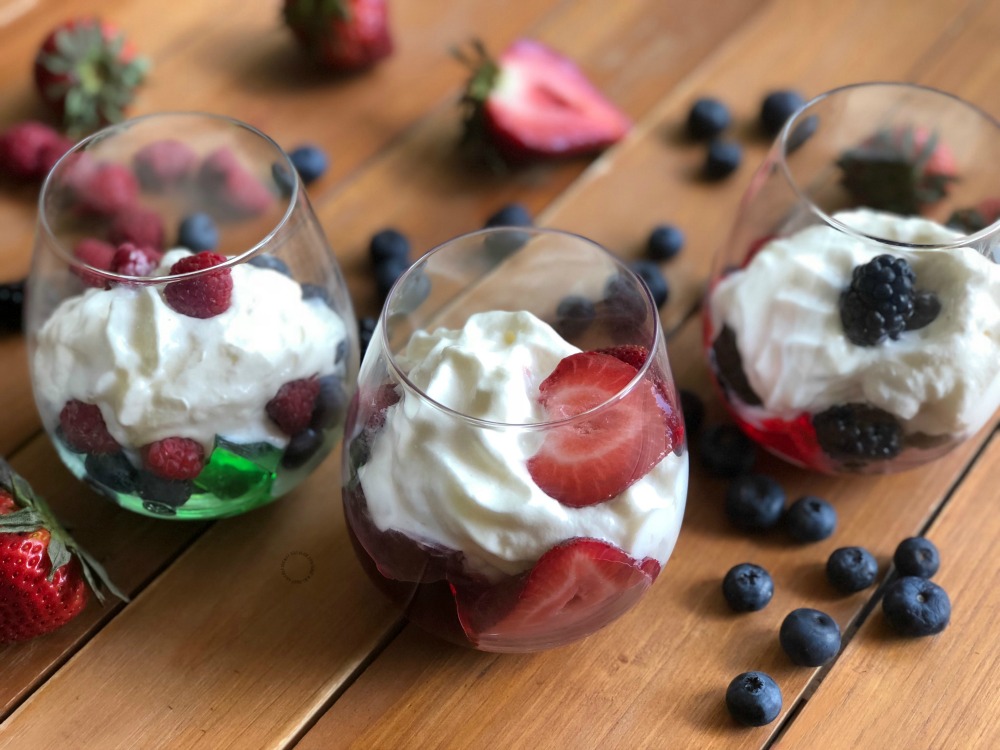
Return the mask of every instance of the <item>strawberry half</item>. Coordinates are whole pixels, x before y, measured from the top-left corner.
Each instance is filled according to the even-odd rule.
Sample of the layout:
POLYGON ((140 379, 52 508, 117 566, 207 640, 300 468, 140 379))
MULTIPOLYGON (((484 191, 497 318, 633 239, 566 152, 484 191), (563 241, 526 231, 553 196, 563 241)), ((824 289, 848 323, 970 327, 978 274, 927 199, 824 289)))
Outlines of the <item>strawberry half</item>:
POLYGON ((58 524, 47 505, 33 493, 29 485, 0 457, 0 593, 0 644, 27 640, 54 631, 76 617, 85 607, 89 598, 88 587, 102 603, 105 589, 124 601, 129 600, 110 581, 102 567, 76 544, 58 524))
POLYGON ((671 433, 653 385, 635 387, 624 396, 612 401, 636 376, 636 368, 612 355, 599 352, 582 352, 565 357, 539 387, 539 401, 549 419, 560 420, 578 416, 605 405, 585 417, 548 429, 541 447, 526 463, 532 478, 543 491, 563 504, 572 507, 589 506, 615 497, 647 473, 673 446, 671 433))
POLYGON ((107 123, 120 121, 147 73, 149 66, 148 60, 136 56, 134 47, 116 27, 97 18, 78 18, 63 23, 53 29, 42 43, 34 62, 34 79, 39 95, 62 120, 65 127, 72 132, 87 132, 107 123))
POLYGON ((330 69, 350 71, 363 69, 390 55, 394 49, 389 29, 386 0, 285 0, 283 12, 285 22, 301 45, 315 62, 330 69))
POLYGON ((549 642, 573 635, 582 637, 609 623, 633 605, 658 575, 660 567, 658 562, 650 557, 639 562, 614 545, 597 539, 581 537, 568 540, 547 551, 526 575, 487 590, 472 601, 467 601, 460 589, 456 588, 459 618, 468 636, 476 643, 532 649, 545 647, 549 642))
POLYGON ((513 42, 496 60, 491 59, 481 44, 475 43, 476 58, 463 60, 474 69, 462 100, 467 110, 465 121, 465 139, 487 149, 508 162, 521 162, 544 158, 582 155, 599 151, 621 139, 631 127, 630 119, 594 87, 574 62, 537 41, 524 39, 513 42))

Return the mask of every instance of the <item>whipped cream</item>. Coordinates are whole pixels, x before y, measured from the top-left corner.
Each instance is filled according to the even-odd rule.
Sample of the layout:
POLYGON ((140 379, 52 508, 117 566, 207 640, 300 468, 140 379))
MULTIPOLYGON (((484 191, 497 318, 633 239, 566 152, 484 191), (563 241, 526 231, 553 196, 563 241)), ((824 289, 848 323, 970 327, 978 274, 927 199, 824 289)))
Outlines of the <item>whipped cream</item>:
MULTIPOLYGON (((210 453, 216 434, 238 443, 269 442, 282 448, 289 440, 268 418, 264 407, 284 382, 339 371, 344 364, 335 365, 335 350, 345 335, 344 321, 320 300, 302 300, 301 285, 280 273, 245 263, 232 267, 233 288, 230 308, 218 316, 202 320, 177 313, 164 302, 161 287, 117 285, 107 290, 93 289, 63 301, 40 330, 32 365, 36 395, 43 418, 50 424, 57 422, 61 407, 71 399, 98 404, 112 437, 132 450, 172 435, 195 439, 210 453)), ((165 254, 155 275, 167 275, 171 265, 190 251, 177 248, 165 254)))
POLYGON ((486 575, 515 574, 531 567, 545 551, 571 537, 591 537, 613 543, 635 558, 653 557, 664 565, 676 542, 685 503, 688 475, 687 455, 668 454, 649 473, 613 500, 582 508, 566 507, 544 493, 532 480, 526 463, 543 441, 542 431, 509 427, 546 421, 537 399, 539 385, 564 357, 579 351, 531 313, 494 311, 472 315, 462 329, 415 333, 398 362, 410 381, 439 404, 474 418, 507 425, 475 426, 402 388, 402 399, 387 410, 384 427, 375 436, 369 461, 357 470, 372 520, 382 530, 394 529, 423 542, 463 551, 471 567, 486 575))
MULTIPOLYGON (((836 404, 866 401, 898 417, 907 433, 921 432, 927 435, 968 434, 980 428, 1000 404, 1000 305, 1000 267, 969 246, 943 249, 888 246, 851 235, 824 224, 810 227, 765 244, 745 268, 725 276, 711 292, 710 307, 713 339, 726 324, 734 331, 746 377, 761 400, 764 414, 789 419, 803 412, 816 413, 836 404), (841 292, 849 285, 853 268, 885 253, 905 258, 916 274, 916 288, 935 292, 942 306, 938 317, 925 327, 903 333, 898 340, 871 347, 854 345, 844 336, 838 307, 841 292)), ((866 210, 839 213, 833 217, 863 235, 911 245, 953 244, 961 235, 932 221, 866 210)))

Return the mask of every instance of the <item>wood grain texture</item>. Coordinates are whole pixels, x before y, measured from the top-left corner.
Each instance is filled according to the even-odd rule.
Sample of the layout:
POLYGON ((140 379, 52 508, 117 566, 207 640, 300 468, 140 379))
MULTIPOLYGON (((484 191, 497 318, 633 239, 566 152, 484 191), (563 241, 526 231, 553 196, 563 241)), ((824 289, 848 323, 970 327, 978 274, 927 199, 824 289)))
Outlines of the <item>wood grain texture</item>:
POLYGON ((776 746, 783 748, 815 747, 946 748, 994 748, 1000 746, 1000 692, 996 688, 996 675, 1000 669, 1000 651, 996 647, 997 621, 1000 614, 1000 560, 995 545, 1000 536, 1000 521, 995 504, 996 477, 1000 471, 1000 439, 995 439, 926 534, 941 550, 942 567, 933 580, 947 590, 953 605, 952 623, 939 635, 927 638, 905 638, 894 633, 878 606, 776 746))

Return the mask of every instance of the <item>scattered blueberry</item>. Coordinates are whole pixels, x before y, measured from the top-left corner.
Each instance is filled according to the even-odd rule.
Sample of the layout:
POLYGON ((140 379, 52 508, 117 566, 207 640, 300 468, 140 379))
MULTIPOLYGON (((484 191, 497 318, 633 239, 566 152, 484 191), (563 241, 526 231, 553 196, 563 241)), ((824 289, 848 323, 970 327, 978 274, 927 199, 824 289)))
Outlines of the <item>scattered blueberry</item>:
POLYGON ((770 477, 758 474, 746 474, 733 479, 726 493, 725 512, 730 521, 739 528, 752 531, 766 530, 776 525, 781 518, 784 508, 786 497, 784 490, 778 482, 770 477))
POLYGON ((804 496, 793 502, 785 512, 784 519, 785 526, 788 532, 797 542, 816 542, 830 537, 834 531, 837 523, 837 513, 834 507, 826 500, 815 496, 804 496))
POLYGON ((492 256, 495 262, 499 262, 515 252, 525 245, 532 236, 528 231, 519 231, 508 226, 491 227, 496 230, 485 235, 484 244, 485 248, 492 256))
POLYGON ((533 219, 530 213, 524 205, 519 203, 507 203, 487 218, 483 228, 488 228, 505 226, 524 227, 529 227, 533 225, 533 219))
POLYGON ((401 284, 394 297, 392 310, 392 314, 408 314, 413 312, 427 299, 431 291, 431 278, 424 273, 423 268, 419 268, 410 274, 401 284))
POLYGON ((339 422, 344 415, 346 409, 348 398, 341 380, 337 375, 331 374, 319 378, 320 389, 316 397, 310 424, 313 429, 318 430, 331 428, 339 422))
POLYGON ((315 455, 323 443, 324 435, 321 430, 308 428, 291 437, 281 460, 281 464, 284 468, 293 469, 301 467, 315 455))
POLYGON ((940 567, 940 557, 938 549, 931 541, 924 537, 911 537, 902 541, 896 548, 893 559, 896 570, 900 576, 910 576, 928 579, 933 577, 940 567))
POLYGON ((359 346, 362 359, 371 341, 375 330, 377 326, 377 322, 375 318, 366 316, 358 319, 359 346))
POLYGON ((802 119, 796 124, 788 135, 785 144, 785 150, 786 154, 792 154, 814 135, 817 130, 819 125, 819 118, 813 114, 802 119))
POLYGON ((757 452, 756 444, 735 425, 728 423, 723 423, 711 426, 703 430, 699 444, 699 455, 701 462, 708 472, 714 476, 722 478, 732 478, 748 473, 756 462, 757 452))
POLYGON ((951 608, 950 600, 945 590, 935 583, 923 578, 912 576, 903 576, 889 584, 882 602, 884 615, 894 629, 901 634, 909 636, 925 636, 940 633, 950 622, 951 608))
POLYGON ((709 144, 703 168, 704 178, 711 180, 720 180, 732 174, 740 165, 742 157, 742 149, 737 143, 723 140, 714 140, 709 144))
POLYGON ((408 263, 395 260, 386 260, 376 265, 374 272, 375 280, 378 293, 380 299, 385 300, 390 290, 397 280, 409 267, 408 263))
POLYGON ((681 388, 679 391, 679 398, 685 425, 688 435, 694 435, 700 432, 705 416, 705 405, 701 398, 694 392, 681 388))
POLYGON ((89 477, 100 485, 115 492, 130 493, 135 490, 138 472, 122 451, 116 453, 96 454, 88 454, 85 461, 85 468, 89 477))
POLYGON ((312 144, 308 144, 297 147, 289 153, 290 160, 303 181, 307 185, 320 178, 326 171, 329 165, 329 159, 324 150, 312 144))
POLYGON ((767 570, 757 565, 750 563, 742 563, 731 568, 726 574, 723 580, 722 587, 723 594, 731 609, 738 612, 760 611, 771 601, 774 591, 773 579, 767 570))
POLYGON ((393 261, 410 265, 410 243, 407 237, 396 229, 387 228, 378 232, 371 237, 369 245, 369 254, 372 264, 376 266, 384 262, 393 261))
POLYGON ((780 713, 782 706, 782 697, 780 689, 776 682, 767 673, 752 671, 740 674, 732 680, 727 689, 725 699, 728 710, 736 721, 749 726, 763 726, 773 721, 780 713))
POLYGON ((791 90, 778 90, 767 95, 762 102, 760 113, 760 124, 765 134, 771 137, 776 136, 790 117, 805 104, 805 100, 798 92, 791 90))
POLYGON ((608 316, 614 318, 620 318, 620 325, 624 327, 641 325, 646 321, 647 309, 645 299, 632 278, 621 273, 615 273, 608 278, 603 291, 603 298, 608 316))
POLYGON ((731 124, 731 117, 728 107, 718 99, 707 97, 697 99, 689 111, 686 123, 686 129, 689 136, 694 139, 703 140, 714 138, 723 132, 731 124))
POLYGON ((807 608, 799 608, 789 613, 782 623, 779 632, 779 641, 783 650, 796 665, 815 667, 828 663, 839 652, 841 644, 841 633, 837 622, 827 614, 818 610, 807 608))
POLYGON ((685 240, 683 232, 675 226, 668 224, 662 224, 655 227, 651 232, 647 241, 647 256, 654 261, 664 261, 669 260, 677 256, 683 248, 685 240))
POLYGON ((669 296, 669 286, 657 263, 647 260, 637 260, 630 263, 629 268, 645 283, 658 309, 662 308, 669 296))
POLYGON ((196 212, 184 217, 179 225, 178 236, 178 244, 194 252, 217 249, 219 242, 219 234, 217 226, 214 220, 208 213, 196 212))
POLYGON ((271 165, 272 177, 279 192, 283 196, 291 196, 295 182, 292 173, 283 163, 276 162, 271 165))
POLYGON ((827 578, 834 587, 844 593, 853 593, 869 587, 875 582, 878 572, 878 563, 872 554, 866 549, 856 546, 838 548, 833 551, 827 560, 826 569, 827 578))
POLYGON ((562 337, 569 339, 576 337, 585 331, 593 321, 596 316, 596 307, 590 299, 577 295, 568 295, 558 302, 555 315, 555 327, 562 337))
POLYGON ((275 271, 291 278, 292 274, 290 269, 286 263, 280 259, 272 255, 264 253, 253 257, 247 262, 256 267, 275 271))
POLYGON ((0 284, 0 330, 12 332, 18 332, 22 330, 23 322, 23 309, 25 280, 0 284))

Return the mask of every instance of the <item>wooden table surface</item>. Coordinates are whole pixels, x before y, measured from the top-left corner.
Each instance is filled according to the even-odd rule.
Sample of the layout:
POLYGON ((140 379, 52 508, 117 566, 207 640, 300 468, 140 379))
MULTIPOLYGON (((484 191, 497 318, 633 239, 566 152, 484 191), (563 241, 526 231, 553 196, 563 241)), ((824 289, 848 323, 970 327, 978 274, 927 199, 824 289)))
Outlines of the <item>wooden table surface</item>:
MULTIPOLYGON (((732 531, 722 515, 723 484, 694 466, 685 520, 676 552, 648 596, 623 619, 583 642, 534 656, 487 655, 446 645, 400 620, 363 575, 344 532, 336 454, 296 492, 267 508, 217 523, 173 523, 132 515, 93 495, 62 467, 41 429, 30 391, 23 337, 0 336, 0 452, 43 493, 132 598, 131 604, 92 605, 65 629, 26 644, 0 647, 0 748, 604 748, 895 748, 1000 748, 1000 655, 999 516, 993 492, 1000 477, 1000 445, 990 429, 932 466, 884 478, 822 478, 762 457, 757 468, 779 478, 791 498, 816 493, 835 502, 841 521, 831 540, 795 546, 777 532, 754 537, 732 531), (863 544, 877 556, 884 581, 896 543, 919 532, 932 537, 943 556, 939 580, 954 601, 953 623, 936 638, 894 637, 881 615, 879 586, 851 596, 833 596, 822 567, 834 547, 863 544), (793 666, 778 647, 777 627, 788 610, 809 605, 830 612, 846 633, 844 648, 832 665, 818 670, 793 666), (727 714, 722 697, 730 678, 747 669, 767 670, 783 688, 781 717, 764 728, 740 728, 727 714), (721 600, 720 579, 729 566, 749 559, 772 570, 777 588, 773 602, 759 614, 733 615, 721 600)), ((808 95, 863 80, 913 80, 951 91, 1000 116, 1000 3, 983 0, 531 0, 390 0, 397 53, 367 75, 334 78, 304 67, 279 19, 279 1, 0 0, 0 126, 41 114, 29 80, 34 50, 49 28, 67 16, 98 11, 127 31, 155 67, 133 110, 203 109, 246 119, 288 147, 313 140, 330 150, 332 170, 308 192, 347 278, 359 316, 376 314, 378 302, 365 251, 370 234, 390 224, 409 234, 419 252, 476 227, 504 201, 522 200, 544 224, 585 234, 627 257, 637 257, 650 227, 666 220, 683 227, 688 239, 683 255, 664 265, 673 293, 663 313, 676 380, 708 399, 710 421, 724 418, 709 389, 699 345, 698 303, 713 253, 724 241, 742 192, 768 145, 754 125, 761 96, 774 88, 793 87, 808 95), (454 155, 464 71, 448 50, 477 35, 495 50, 518 36, 536 37, 567 53, 636 123, 631 135, 601 156, 493 175, 472 171, 454 155), (733 178, 712 185, 695 179, 704 151, 679 137, 681 123, 695 96, 714 94, 731 105, 745 161, 733 178)), ((29 267, 36 189, 1 186, 0 280, 21 277, 29 267)))

